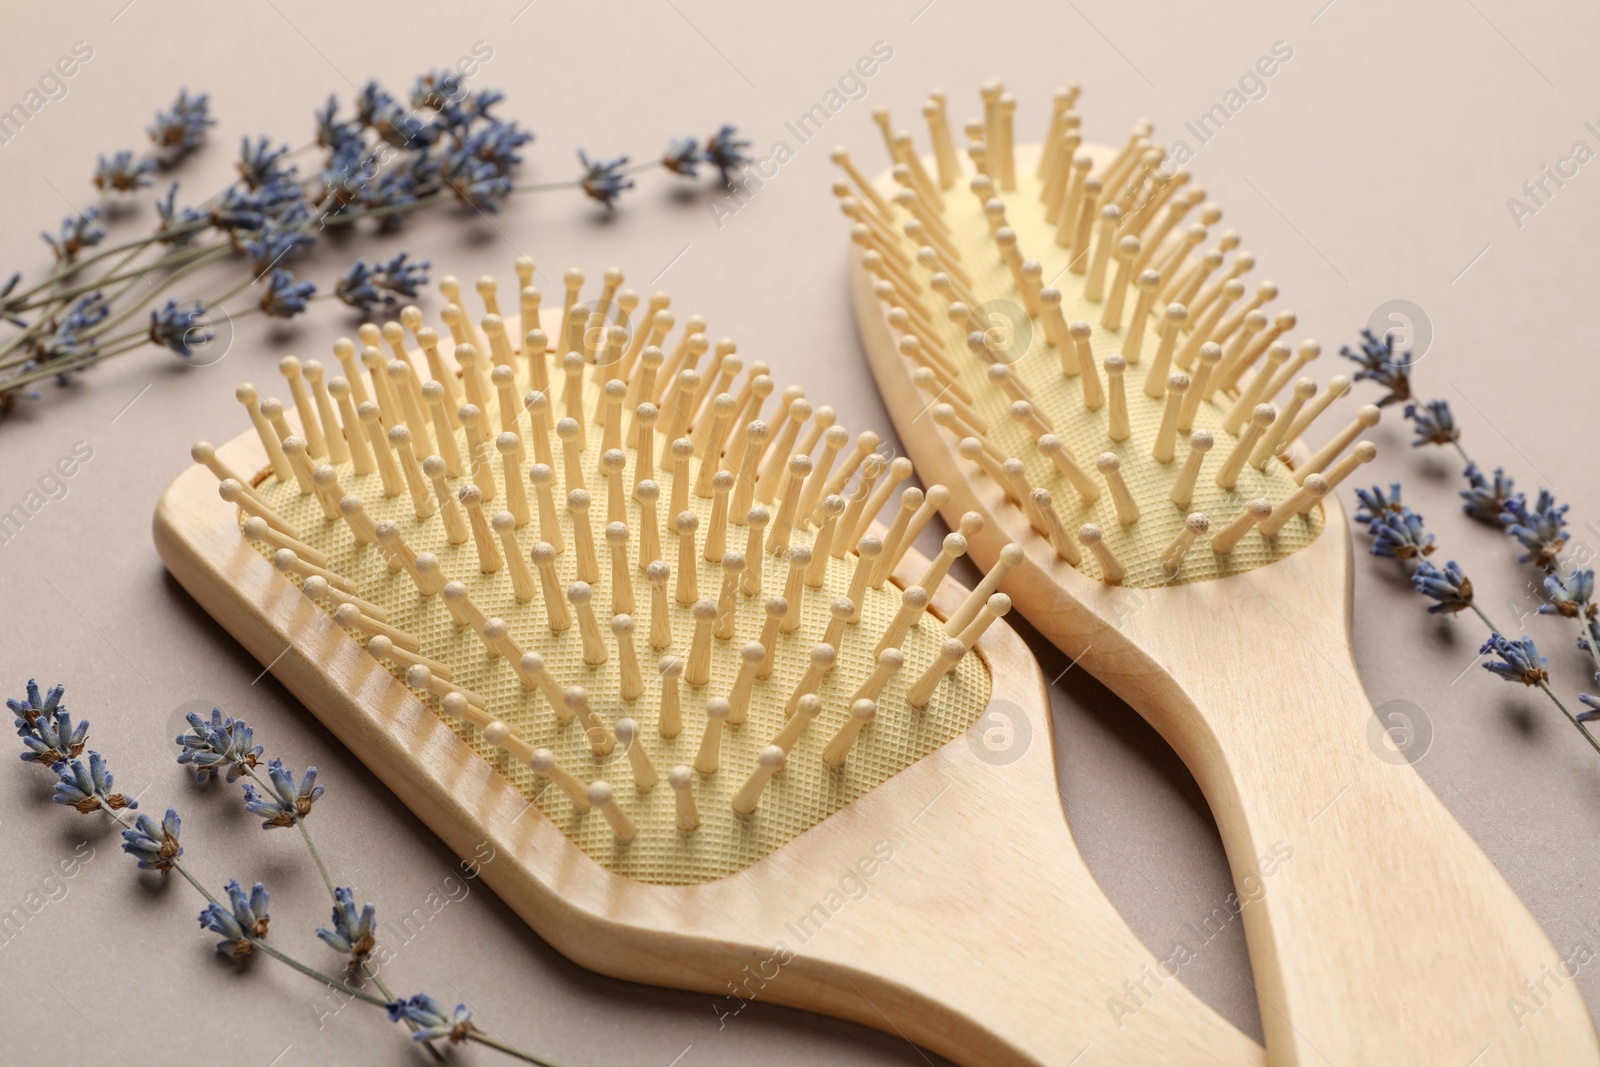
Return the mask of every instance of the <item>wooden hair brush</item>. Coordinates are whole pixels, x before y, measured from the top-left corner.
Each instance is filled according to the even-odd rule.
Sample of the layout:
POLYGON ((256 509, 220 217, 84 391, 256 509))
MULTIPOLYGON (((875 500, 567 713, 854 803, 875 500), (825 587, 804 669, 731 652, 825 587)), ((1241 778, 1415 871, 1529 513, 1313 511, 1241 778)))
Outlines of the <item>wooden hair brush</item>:
POLYGON ((1213 808, 1237 883, 1264 885, 1264 897, 1243 911, 1269 1059, 1275 1063, 1596 1063, 1600 1050, 1576 982, 1545 982, 1536 1019, 1512 1010, 1528 979, 1565 972, 1558 954, 1509 885, 1387 739, 1361 688, 1350 645, 1350 542, 1333 490, 1376 452, 1360 435, 1379 418, 1370 404, 1343 416, 1348 423, 1315 452, 1297 443, 1312 422, 1350 390, 1350 379, 1303 377, 1319 346, 1287 343, 1295 315, 1271 309, 1273 283, 1246 284, 1256 261, 1233 232, 1211 233, 1223 214, 1139 125, 1119 151, 1085 141, 1070 88, 1057 92, 1043 147, 1013 145, 1013 98, 990 82, 959 159, 940 93, 925 106, 933 152, 926 158, 878 111, 892 166, 873 182, 839 149, 845 180, 834 187, 853 233, 852 288, 863 344, 900 437, 922 474, 952 487, 945 514, 983 516, 969 549, 1034 626, 1153 723, 1191 769, 1213 808), (1290 843, 1294 857, 1267 877, 1257 862, 1277 840, 1290 843))
POLYGON ((340 368, 283 358, 284 403, 247 384, 238 391, 255 429, 218 448, 202 442, 155 512, 155 539, 166 565, 194 597, 454 849, 494 848, 483 877, 541 935, 575 961, 609 975, 711 993, 724 1016, 758 997, 889 1029, 966 1064, 1100 1062, 1254 1064, 1262 1050, 1161 970, 1097 887, 1066 830, 1048 742, 994 750, 984 731, 1050 737, 1050 711, 1038 665, 1002 620, 1010 601, 989 583, 970 594, 946 575, 983 523, 969 515, 931 563, 910 546, 949 491, 903 487, 910 461, 886 461, 870 431, 852 439, 833 413, 707 337, 697 316, 676 333, 664 293, 641 303, 611 270, 597 299, 579 302, 582 274, 568 271, 564 306, 541 310, 532 261, 518 261, 520 315, 503 315, 492 278, 477 284, 485 313, 475 324, 453 279, 444 280, 443 338, 413 308, 332 347, 340 368), (1137 984, 1153 997, 1136 1013, 1107 1010, 1137 984), (901 505, 884 527, 874 521, 893 495, 901 505))

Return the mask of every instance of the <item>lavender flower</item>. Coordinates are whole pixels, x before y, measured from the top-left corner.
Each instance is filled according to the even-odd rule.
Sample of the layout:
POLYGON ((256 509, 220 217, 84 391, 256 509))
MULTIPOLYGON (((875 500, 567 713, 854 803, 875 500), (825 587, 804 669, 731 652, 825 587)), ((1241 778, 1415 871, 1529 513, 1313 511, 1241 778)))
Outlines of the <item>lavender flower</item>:
POLYGON ((429 147, 439 140, 441 131, 439 126, 395 102, 373 118, 372 127, 379 138, 392 147, 404 150, 414 150, 429 147))
POLYGON ((48 714, 41 714, 30 720, 18 718, 17 731, 28 751, 20 754, 22 760, 52 766, 80 755, 84 749, 89 723, 84 721, 74 725, 66 707, 58 707, 48 714))
POLYGON ((1409 401, 1411 397, 1410 373, 1415 359, 1409 350, 1396 357, 1393 350, 1394 342, 1392 335, 1386 334, 1380 339, 1368 328, 1362 331, 1362 344, 1359 352, 1347 346, 1341 348, 1340 354, 1360 365, 1362 369, 1355 374, 1355 380, 1370 380, 1389 391, 1378 403, 1379 407, 1409 401))
POLYGON ((1584 620, 1583 630, 1578 637, 1577 645, 1580 651, 1593 654, 1593 650, 1600 647, 1600 621, 1591 616, 1584 620))
POLYGON ((1570 535, 1564 530, 1567 505, 1557 506, 1549 490, 1541 489, 1535 505, 1530 509, 1522 496, 1506 502, 1500 521, 1508 533, 1530 551, 1519 558, 1519 562, 1532 562, 1545 569, 1555 566, 1558 556, 1570 535))
POLYGON ((317 772, 314 767, 308 768, 299 785, 295 784, 293 773, 285 768, 281 760, 275 759, 269 763, 268 773, 270 793, 258 792, 250 783, 244 786, 246 808, 254 814, 264 817, 263 828, 290 827, 311 811, 314 801, 323 794, 324 788, 315 784, 317 772))
POLYGON ((6 704, 9 710, 17 717, 16 724, 20 731, 24 725, 33 723, 40 716, 54 714, 57 709, 64 694, 64 687, 59 685, 53 687, 41 697, 39 686, 34 679, 29 679, 26 688, 26 695, 23 700, 7 699, 6 704))
POLYGON ((268 277, 265 291, 260 302, 261 309, 267 316, 288 319, 303 312, 316 290, 315 284, 310 282, 295 282, 293 274, 286 269, 274 269, 268 277))
POLYGON ((1496 468, 1492 482, 1484 476, 1475 463, 1470 463, 1463 473, 1469 484, 1469 489, 1460 491, 1460 495, 1466 502, 1462 508, 1470 517, 1489 524, 1498 525, 1507 503, 1516 497, 1513 488, 1513 479, 1504 475, 1502 468, 1496 468))
POLYGON ((422 1043, 446 1037, 452 1044, 467 1040, 467 1035, 476 1029, 471 1020, 471 1011, 464 1005, 459 1005, 448 1015, 442 1005, 426 994, 417 994, 408 1000, 392 1002, 386 1006, 391 1020, 396 1022, 405 1021, 418 1026, 412 1037, 422 1043))
POLYGON ((749 140, 739 138, 735 126, 724 123, 707 142, 704 151, 704 160, 717 167, 724 185, 731 185, 734 172, 749 163, 752 158, 743 151, 751 145, 749 140))
POLYGON ((371 312, 380 306, 394 304, 397 296, 415 297, 420 286, 427 284, 430 260, 408 261, 408 253, 402 251, 386 263, 372 264, 365 259, 359 259, 345 274, 336 285, 334 292, 341 301, 364 312, 371 312))
POLYGON ((169 299, 161 310, 152 310, 148 336, 153 343, 166 347, 180 357, 186 359, 192 357, 197 349, 209 343, 215 336, 215 332, 203 324, 207 308, 204 303, 197 301, 187 307, 180 306, 175 300, 169 299))
POLYGON ((354 139, 359 140, 360 135, 355 124, 342 121, 336 117, 339 109, 337 96, 330 93, 325 106, 314 113, 316 129, 316 143, 320 148, 337 149, 354 139))
POLYGON ((251 259, 252 269, 258 277, 263 276, 280 262, 294 253, 315 243, 314 238, 294 225, 270 219, 253 239, 245 243, 245 249, 251 259))
POLYGON ((260 136, 253 145, 248 137, 241 139, 240 160, 235 164, 242 181, 252 189, 271 184, 277 181, 292 180, 295 175, 295 167, 283 167, 282 162, 289 154, 289 147, 281 144, 275 147, 267 136, 260 136))
POLYGON ((440 177, 462 203, 487 213, 497 213, 499 201, 510 195, 513 188, 510 178, 495 164, 478 158, 467 147, 454 151, 441 166, 440 177))
POLYGON ((209 114, 209 98, 206 93, 190 97, 186 89, 181 90, 170 111, 157 112, 154 122, 147 131, 157 150, 165 153, 168 164, 176 162, 203 143, 205 138, 205 128, 216 122, 209 114))
POLYGON ((96 223, 102 216, 98 208, 91 206, 87 210, 63 219, 58 235, 41 232, 42 238, 50 245, 58 261, 63 264, 74 262, 81 251, 99 244, 106 236, 96 223))
POLYGON ((1471 606, 1473 595, 1472 584, 1455 561, 1449 561, 1443 571, 1424 559, 1411 574, 1413 587, 1422 594, 1438 602, 1427 609, 1434 614, 1459 612, 1471 606))
POLYGON ((1397 481, 1392 483, 1387 495, 1381 486, 1373 486, 1369 489, 1356 489, 1356 495, 1361 506, 1353 518, 1357 522, 1370 525, 1387 513, 1399 514, 1403 509, 1401 502, 1401 483, 1397 481))
MULTIPOLYGON (((41 366, 54 362, 71 361, 90 357, 98 351, 98 341, 86 334, 110 314, 110 307, 100 292, 96 291, 79 298, 53 332, 35 345, 34 365, 41 366)), ((64 374, 59 380, 64 384, 66 380, 64 374)))
POLYGON ((80 813, 91 814, 103 807, 114 810, 137 807, 137 803, 113 791, 114 779, 106 768, 103 758, 97 752, 91 751, 87 768, 79 759, 71 759, 64 764, 58 764, 53 767, 58 776, 53 797, 55 803, 75 807, 80 813))
POLYGON ((622 172, 630 159, 625 154, 609 161, 589 159, 581 148, 578 153, 584 173, 580 180, 581 187, 586 194, 604 204, 607 209, 612 209, 616 200, 622 192, 633 187, 635 183, 622 172))
POLYGON ((22 279, 22 272, 16 271, 0 289, 0 318, 7 322, 20 328, 27 328, 27 323, 18 313, 18 307, 23 301, 19 299, 15 301, 8 299, 22 279))
POLYGON ((1484 668, 1509 681, 1522 683, 1528 687, 1543 684, 1548 678, 1547 661, 1539 654, 1531 637, 1524 636, 1519 641, 1512 641, 1494 632, 1479 650, 1479 655, 1497 655, 1497 660, 1483 663, 1484 668))
POLYGON ((668 147, 661 159, 662 165, 671 171, 682 176, 693 178, 698 176, 697 166, 706 160, 701 151, 698 139, 692 137, 674 138, 669 141, 668 147))
POLYGON ((1369 533, 1375 538, 1371 551, 1372 555, 1408 560, 1421 558, 1434 552, 1433 535, 1425 531, 1422 517, 1406 507, 1397 512, 1388 512, 1375 519, 1369 528, 1369 533))
POLYGON ((1545 576, 1544 589, 1550 602, 1539 607, 1539 613, 1574 618, 1595 619, 1598 609, 1593 600, 1595 581, 1594 569, 1581 569, 1564 578, 1556 571, 1545 576))
POLYGON ((253 744, 253 731, 243 720, 226 716, 217 708, 213 708, 209 720, 196 713, 190 712, 187 717, 191 731, 174 739, 181 750, 176 762, 195 768, 197 782, 206 782, 223 773, 229 783, 256 766, 264 748, 253 744))
MULTIPOLYGON (((1580 692, 1577 699, 1589 709, 1580 713, 1576 716, 1579 722, 1588 722, 1600 717, 1600 696, 1580 692)), ((1595 674, 1595 681, 1600 684, 1600 671, 1595 674)))
POLYGON ((357 121, 361 126, 372 127, 380 115, 395 104, 394 98, 374 80, 369 80, 358 94, 355 104, 357 121))
POLYGON ((136 858, 140 869, 169 870, 184 851, 178 841, 182 822, 175 810, 170 807, 159 825, 148 815, 139 815, 135 828, 122 830, 123 850, 136 858))
POLYGON ((342 887, 335 890, 335 902, 332 912, 332 928, 318 927, 316 936, 338 952, 349 953, 351 966, 359 965, 375 947, 375 906, 368 902, 358 913, 353 901, 353 892, 350 888, 342 887))
POLYGON ((1416 437, 1412 443, 1414 448, 1429 445, 1452 445, 1459 441, 1460 433, 1446 399, 1429 400, 1423 405, 1408 403, 1404 410, 1406 417, 1412 421, 1416 437))
POLYGON ((92 180, 94 187, 103 192, 132 192, 151 184, 148 174, 154 169, 154 161, 149 159, 136 160, 130 150, 119 150, 109 160, 103 155, 99 156, 92 180))
POLYGON ((429 71, 417 76, 413 84, 411 99, 413 107, 440 111, 461 101, 466 95, 464 76, 459 72, 451 70, 429 71))
POLYGON ((199 915, 200 925, 223 936, 224 940, 217 942, 217 953, 237 958, 251 954, 256 949, 252 939, 264 939, 268 933, 270 895, 261 883, 255 883, 248 897, 237 880, 228 883, 226 890, 230 900, 231 910, 214 903, 208 905, 199 915))

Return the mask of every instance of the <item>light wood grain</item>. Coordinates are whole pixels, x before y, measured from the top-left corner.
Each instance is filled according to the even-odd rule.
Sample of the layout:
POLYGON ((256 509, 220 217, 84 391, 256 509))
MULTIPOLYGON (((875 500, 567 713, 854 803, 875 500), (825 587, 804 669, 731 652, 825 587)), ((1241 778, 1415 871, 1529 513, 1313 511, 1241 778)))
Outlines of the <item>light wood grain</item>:
MULTIPOLYGON (((734 1026, 743 997, 799 1006, 896 1033, 965 1064, 1165 1063, 1250 1064, 1261 1062, 1261 1049, 1166 974, 1106 900, 1078 854, 1062 815, 1055 780, 1048 701, 1039 668, 1013 630, 993 624, 977 647, 993 675, 991 707, 1029 737, 1007 763, 967 736, 951 742, 735 877, 690 887, 647 885, 616 876, 584 854, 409 691, 240 537, 234 508, 219 499, 214 476, 198 464, 180 475, 161 500, 153 520, 156 546, 171 572, 210 614, 264 664, 423 820, 462 856, 489 845, 496 857, 483 865, 484 880, 546 939, 573 960, 607 975, 706 992, 709 1007, 734 1026), (1137 1011, 1116 1010, 1128 983, 1141 983, 1154 994, 1137 1011)), ((248 433, 217 449, 234 470, 259 471, 267 461, 259 439, 248 433)), ((947 579, 932 602, 940 616, 955 610, 966 591, 947 579)), ((895 580, 913 581, 927 563, 913 551, 900 563, 895 580)))
MULTIPOLYGON (((972 557, 989 567, 1009 540, 1023 544, 1027 555, 1001 585, 1030 623, 1154 724, 1194 774, 1216 817, 1242 899, 1255 900, 1242 909, 1269 1057, 1274 1064, 1539 1064, 1600 1062, 1594 1027, 1573 980, 1547 978, 1536 1002, 1522 985, 1562 971, 1561 957, 1502 876, 1407 762, 1379 756, 1382 732, 1360 684, 1350 647, 1351 581, 1348 521, 1334 498, 1324 499, 1322 532, 1309 546, 1265 567, 1211 581, 1146 589, 1124 589, 1094 581, 1059 559, 992 480, 956 455, 948 435, 922 414, 925 407, 856 248, 851 249, 851 285, 863 346, 900 438, 923 479, 952 486, 946 520, 977 509, 988 521, 971 543, 972 557)), ((1020 164, 1032 168, 1035 149, 1018 151, 1020 164)))

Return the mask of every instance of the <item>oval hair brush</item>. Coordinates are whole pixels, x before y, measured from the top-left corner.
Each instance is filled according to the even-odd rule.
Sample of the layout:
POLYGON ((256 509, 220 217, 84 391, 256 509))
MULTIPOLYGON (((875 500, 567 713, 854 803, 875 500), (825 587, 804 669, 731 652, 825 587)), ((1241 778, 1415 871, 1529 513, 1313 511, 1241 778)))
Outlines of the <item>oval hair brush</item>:
POLYGON ((871 431, 852 437, 833 412, 707 336, 698 316, 676 325, 665 293, 642 302, 609 270, 597 298, 579 302, 582 273, 567 272, 562 306, 542 309, 531 260, 518 261, 518 315, 503 313, 492 278, 477 283, 485 313, 474 322, 453 279, 444 280, 443 337, 413 308, 332 347, 337 364, 282 359, 282 402, 247 384, 237 390, 254 428, 219 448, 202 441, 155 513, 155 539, 165 563, 190 593, 450 846, 465 855, 493 849, 483 877, 541 935, 576 962, 613 976, 707 992, 724 1022, 753 998, 799 1006, 898 1033, 963 1063, 1261 1063, 1261 1049, 1161 969, 1101 893, 1069 837, 1054 778, 1048 701, 1038 666, 1003 620, 1010 600, 987 582, 970 594, 946 575, 983 523, 969 515, 930 562, 911 546, 949 491, 905 487, 910 461, 887 461, 871 431), (1037 743, 996 746, 1008 731, 1037 743))
POLYGON ((1238 884, 1265 887, 1243 912, 1269 1059, 1276 1063, 1594 1063, 1600 1056, 1587 1010, 1558 953, 1497 870, 1387 739, 1361 688, 1350 645, 1350 543, 1334 490, 1376 452, 1361 436, 1380 413, 1345 397, 1350 379, 1305 377, 1320 348, 1312 341, 1289 344, 1296 316, 1274 308, 1277 286, 1250 278, 1256 262, 1185 169, 1170 165, 1142 122, 1119 150, 1085 141, 1072 88, 1057 91, 1043 147, 1013 145, 1014 99, 991 81, 960 159, 940 93, 924 107, 934 150, 926 158, 878 111, 892 167, 872 182, 840 148, 833 157, 846 174, 834 188, 852 231, 852 290, 863 345, 903 444, 923 475, 951 486, 946 515, 981 514, 969 551, 1040 632, 1152 722, 1190 768, 1211 803, 1238 884), (1342 428, 1314 452, 1297 442, 1328 408, 1342 428), (1259 862, 1280 841, 1293 856, 1269 873, 1259 862))

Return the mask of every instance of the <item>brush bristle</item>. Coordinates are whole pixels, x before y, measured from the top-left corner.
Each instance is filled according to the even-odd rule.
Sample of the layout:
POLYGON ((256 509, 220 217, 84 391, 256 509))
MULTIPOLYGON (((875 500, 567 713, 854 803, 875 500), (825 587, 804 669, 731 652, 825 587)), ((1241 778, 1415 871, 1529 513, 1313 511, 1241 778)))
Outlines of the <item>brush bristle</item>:
POLYGON ((967 126, 966 167, 958 157, 942 106, 927 107, 933 152, 924 160, 880 113, 891 164, 888 178, 872 185, 842 149, 834 154, 847 179, 833 187, 850 225, 859 269, 933 416, 953 449, 1002 489, 1017 514, 1005 528, 1048 538, 1063 561, 1100 580, 1144 587, 1210 579, 1268 564, 1308 545, 1320 531, 1323 510, 1297 491, 1308 474, 1323 471, 1334 485, 1350 471, 1339 457, 1374 420, 1366 408, 1326 447, 1309 456, 1295 444, 1312 421, 1348 390, 1349 380, 1337 375, 1324 388, 1300 374, 1321 352, 1316 342, 1286 343, 1296 316, 1269 306, 1279 293, 1273 282, 1246 283, 1257 263, 1233 231, 1215 231, 1222 213, 1152 139, 1149 123, 1137 125, 1120 151, 1089 146, 1081 134, 1074 89, 1057 92, 1043 146, 1015 147, 1011 112, 989 84, 983 95, 984 119, 967 126), (1205 531, 1228 529, 1260 499, 1286 512, 1229 542, 1207 537, 1205 531), (1064 532, 1094 526, 1093 553, 1081 553, 1064 532))
MULTIPOLYGON (((250 540, 597 861, 640 881, 681 884, 722 878, 767 854, 973 725, 988 700, 989 676, 980 656, 954 657, 920 587, 907 594, 886 580, 932 514, 921 489, 905 489, 888 530, 873 524, 911 472, 907 460, 885 461, 870 430, 854 438, 797 388, 776 390, 764 364, 740 361, 731 342, 708 343, 703 320, 690 316, 677 334, 663 293, 633 322, 639 299, 611 271, 598 301, 578 302, 582 274, 570 271, 562 324, 551 335, 501 313, 492 279, 477 284, 487 312, 475 327, 453 279, 444 279, 446 346, 414 310, 333 349, 348 377, 283 361, 300 427, 251 385, 239 390, 273 465, 251 480, 227 468, 203 442, 194 453, 216 473, 250 540), (659 788, 660 768, 671 769, 672 788, 659 788)), ((963 641, 970 651, 984 623, 980 602, 963 641)), ((538 292, 524 287, 518 305, 537 316, 538 292)), ((943 559, 923 576, 932 591, 949 563, 943 559)))

